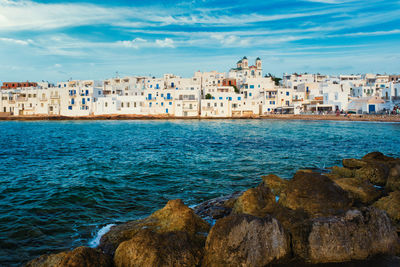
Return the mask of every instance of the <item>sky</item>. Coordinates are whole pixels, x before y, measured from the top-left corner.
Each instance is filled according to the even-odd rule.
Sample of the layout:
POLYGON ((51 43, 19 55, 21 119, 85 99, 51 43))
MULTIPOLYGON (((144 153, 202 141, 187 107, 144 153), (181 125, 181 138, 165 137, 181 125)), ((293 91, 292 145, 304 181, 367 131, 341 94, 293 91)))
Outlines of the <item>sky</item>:
POLYGON ((115 77, 142 75, 161 76, 166 72, 190 78, 196 70, 228 72, 245 55, 252 64, 257 56, 263 60, 263 72, 280 76, 284 73, 302 72, 330 74, 385 73, 400 73, 400 0, 369 1, 347 0, 272 0, 266 1, 258 0, 236 1, 214 0, 170 1, 163 0, 143 1, 114 0, 110 1, 54 1, 0 0, 0 81, 65 81, 71 79, 92 79, 99 80, 115 77))

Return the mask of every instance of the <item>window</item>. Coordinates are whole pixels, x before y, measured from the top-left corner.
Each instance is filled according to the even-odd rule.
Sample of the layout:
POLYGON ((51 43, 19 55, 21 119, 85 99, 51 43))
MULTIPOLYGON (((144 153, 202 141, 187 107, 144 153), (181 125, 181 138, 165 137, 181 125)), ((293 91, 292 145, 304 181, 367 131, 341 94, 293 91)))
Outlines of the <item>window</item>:
POLYGON ((249 93, 249 96, 252 96, 252 93, 249 93))
POLYGON ((286 92, 286 96, 289 96, 290 93, 288 92, 286 92))
POLYGON ((236 98, 240 101, 241 99, 241 97, 236 98))
POLYGON ((221 101, 220 106, 223 107, 223 103, 221 101))

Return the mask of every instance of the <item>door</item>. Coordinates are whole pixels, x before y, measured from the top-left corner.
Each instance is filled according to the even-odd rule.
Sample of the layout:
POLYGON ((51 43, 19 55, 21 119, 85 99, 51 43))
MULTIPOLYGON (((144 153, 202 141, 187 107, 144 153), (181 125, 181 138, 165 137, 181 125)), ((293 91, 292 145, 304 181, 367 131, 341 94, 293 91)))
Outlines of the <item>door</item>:
POLYGON ((369 113, 375 113, 375 105, 369 105, 369 113))

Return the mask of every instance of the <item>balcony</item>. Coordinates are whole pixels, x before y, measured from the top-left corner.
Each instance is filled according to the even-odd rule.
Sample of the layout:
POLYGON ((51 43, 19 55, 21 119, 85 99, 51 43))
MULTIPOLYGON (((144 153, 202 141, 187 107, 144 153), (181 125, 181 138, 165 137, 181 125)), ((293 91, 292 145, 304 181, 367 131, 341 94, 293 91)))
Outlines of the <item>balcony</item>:
POLYGON ((29 99, 26 97, 18 97, 15 99, 19 102, 27 101, 29 99))
POLYGON ((53 99, 60 99, 60 96, 58 95, 51 95, 50 98, 53 99))

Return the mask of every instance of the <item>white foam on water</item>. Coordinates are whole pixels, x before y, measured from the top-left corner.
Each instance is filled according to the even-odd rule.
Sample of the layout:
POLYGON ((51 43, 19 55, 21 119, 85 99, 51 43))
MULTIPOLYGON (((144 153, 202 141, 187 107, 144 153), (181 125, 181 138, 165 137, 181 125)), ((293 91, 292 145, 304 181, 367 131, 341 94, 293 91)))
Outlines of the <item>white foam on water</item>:
POLYGON ((108 224, 100 229, 97 233, 95 237, 89 242, 89 246, 92 248, 94 248, 98 246, 100 242, 101 237, 109 231, 111 227, 115 225, 116 224, 108 224))

